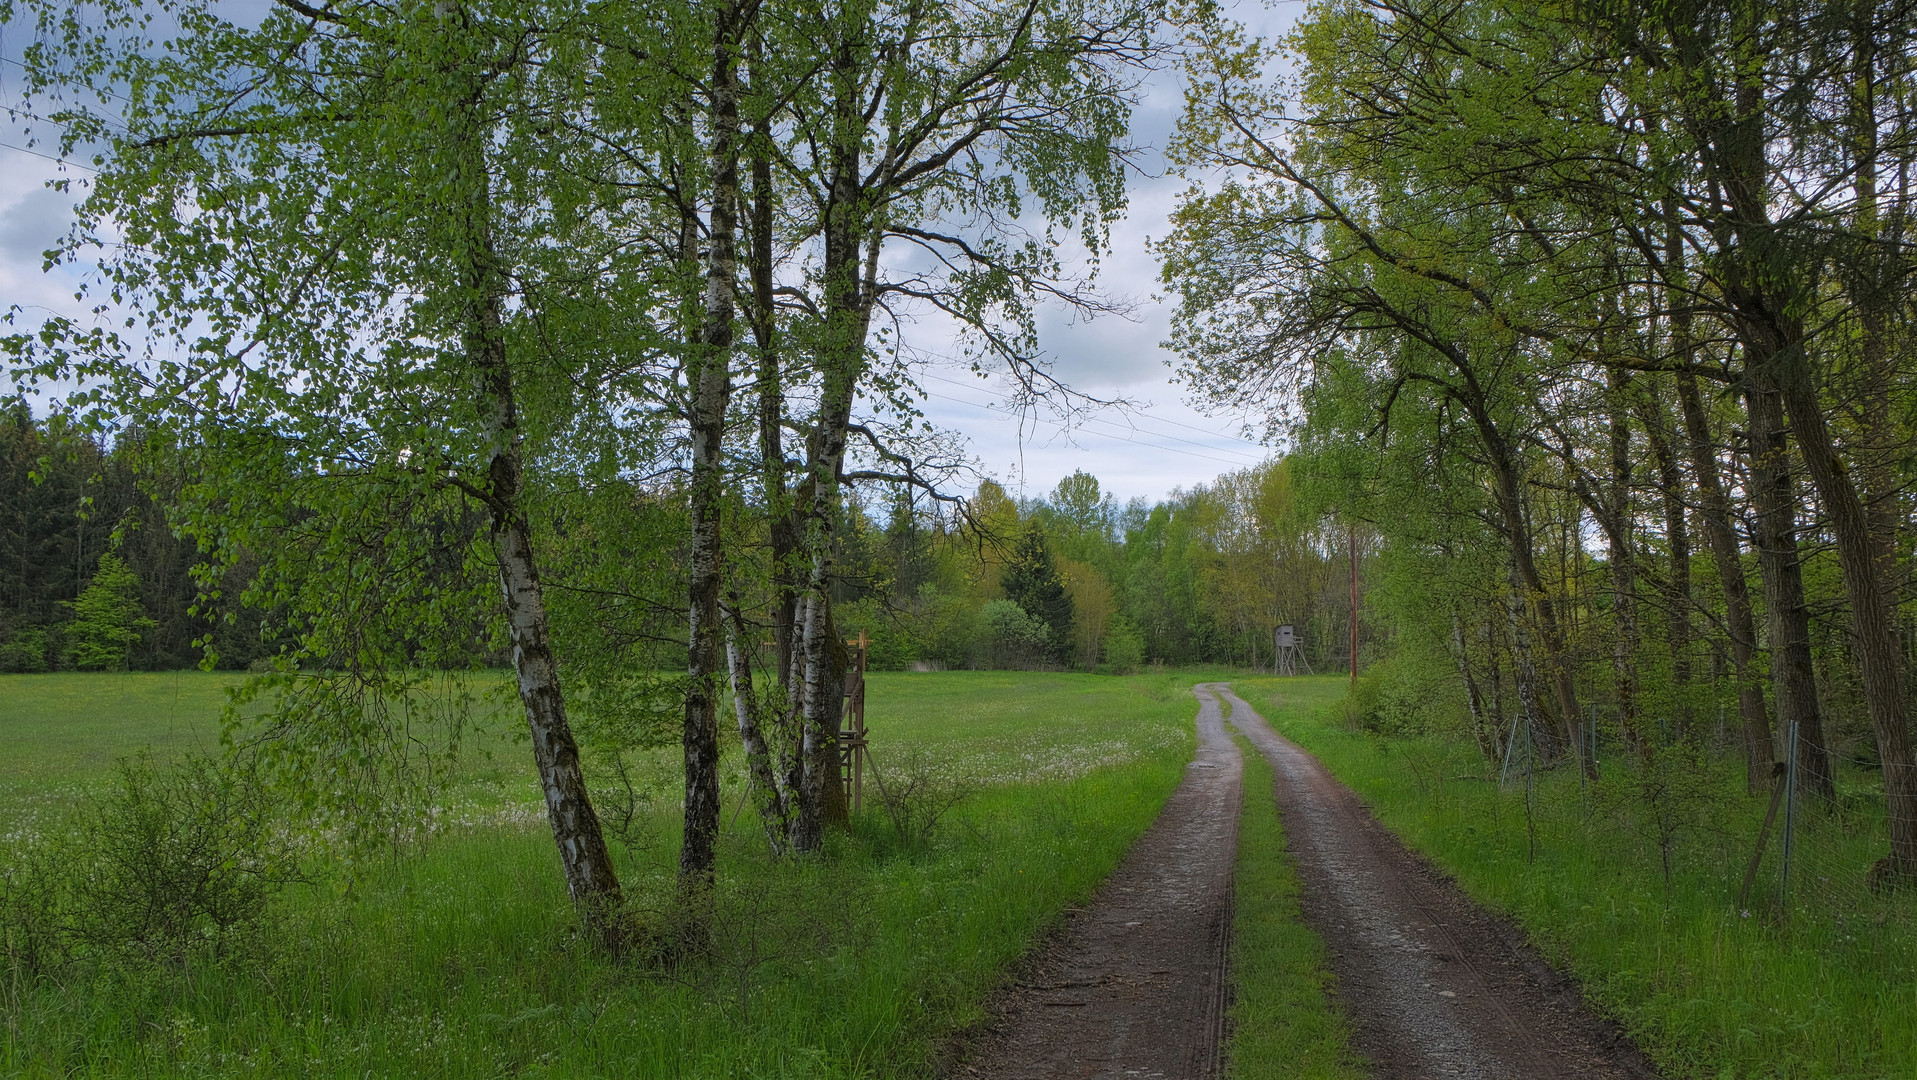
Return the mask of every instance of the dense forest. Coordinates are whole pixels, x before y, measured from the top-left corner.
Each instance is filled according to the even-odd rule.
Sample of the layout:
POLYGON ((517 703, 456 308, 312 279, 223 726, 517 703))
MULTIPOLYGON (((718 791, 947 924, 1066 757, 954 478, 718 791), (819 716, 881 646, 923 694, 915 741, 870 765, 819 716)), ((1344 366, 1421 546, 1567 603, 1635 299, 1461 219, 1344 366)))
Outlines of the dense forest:
POLYGON ((0 587, 0 672, 67 670, 155 670, 196 666, 210 652, 222 666, 242 668, 267 651, 260 615, 220 601, 219 579, 196 579, 197 547, 177 534, 167 511, 183 480, 176 455, 164 453, 135 433, 118 437, 109 449, 89 433, 68 427, 57 414, 50 422, 37 421, 25 401, 15 401, 0 420, 0 542, 5 568, 0 587), (115 639, 109 649, 89 648, 90 632, 115 639))

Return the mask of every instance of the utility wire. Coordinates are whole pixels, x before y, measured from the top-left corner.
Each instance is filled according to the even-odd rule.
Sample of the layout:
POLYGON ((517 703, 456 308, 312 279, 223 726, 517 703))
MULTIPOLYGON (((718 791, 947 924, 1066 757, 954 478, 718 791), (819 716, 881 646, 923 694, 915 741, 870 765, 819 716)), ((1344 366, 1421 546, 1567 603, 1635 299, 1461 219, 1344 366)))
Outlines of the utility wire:
MULTIPOLYGON (((1241 464, 1255 464, 1262 459, 1260 455, 1230 447, 1223 447, 1213 444, 1200 442, 1162 431, 1156 431, 1141 424, 1133 423, 1124 423, 1099 417, 1090 417, 1082 421, 1081 427, 1086 424, 1101 424, 1120 431, 1138 433, 1173 441, 1215 452, 1239 455, 1245 459, 1241 464)), ((1153 420, 1163 423, 1173 424, 1206 434, 1215 434, 1193 425, 1183 424, 1164 418, 1152 417, 1153 420)), ((965 388, 968 384, 926 373, 924 377, 965 388)), ((1053 421, 1044 421, 1034 417, 1035 422, 1047 423, 1065 430, 1074 430, 1069 426, 1053 421)), ((1131 442, 1138 441, 1125 436, 1115 436, 1131 442)), ((966 401, 966 404, 978 405, 978 403, 966 401)), ((1246 441, 1224 436, 1241 442, 1246 441)), ((1091 434, 1105 434, 1096 431, 1091 434)), ((1176 449, 1169 446, 1163 449, 1176 449)))
MULTIPOLYGON (((1203 434, 1212 435, 1218 435, 1214 430, 1165 417, 1153 416, 1152 420, 1158 423, 1180 427, 1203 434)), ((977 385, 970 383, 963 383, 928 373, 925 377, 937 379, 956 385, 977 385)), ((1233 436, 1226 436, 1236 441, 1245 442, 1251 441, 1233 436)))
POLYGON ((9 149, 24 153, 66 166, 97 174, 99 170, 91 166, 81 164, 6 142, 0 142, 0 146, 9 149))
MULTIPOLYGON (((1097 431, 1084 433, 1116 441, 1122 441, 1160 451, 1174 453, 1237 467, 1244 467, 1245 462, 1210 455, 1097 431)), ((986 404, 943 394, 931 395, 939 400, 970 406, 1003 418, 1007 418, 998 410, 986 404)), ((1035 418, 1029 418, 1032 423, 1046 425, 1062 431, 1070 431, 1065 426, 1054 421, 1035 418)))

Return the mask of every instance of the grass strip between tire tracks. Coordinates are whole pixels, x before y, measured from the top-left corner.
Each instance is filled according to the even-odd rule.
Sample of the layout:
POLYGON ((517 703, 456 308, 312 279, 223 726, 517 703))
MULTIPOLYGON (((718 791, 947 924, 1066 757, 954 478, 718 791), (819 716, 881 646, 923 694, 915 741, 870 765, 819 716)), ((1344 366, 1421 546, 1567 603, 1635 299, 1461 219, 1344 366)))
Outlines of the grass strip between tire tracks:
POLYGON ((1301 921, 1299 878, 1277 813, 1272 766, 1243 736, 1233 735, 1244 756, 1243 801, 1235 875, 1234 937, 1231 956, 1234 993, 1227 1073, 1236 1080, 1285 1077, 1289 1080, 1360 1080, 1365 1075, 1348 1043, 1348 1025, 1329 993, 1332 984, 1322 940, 1301 921))

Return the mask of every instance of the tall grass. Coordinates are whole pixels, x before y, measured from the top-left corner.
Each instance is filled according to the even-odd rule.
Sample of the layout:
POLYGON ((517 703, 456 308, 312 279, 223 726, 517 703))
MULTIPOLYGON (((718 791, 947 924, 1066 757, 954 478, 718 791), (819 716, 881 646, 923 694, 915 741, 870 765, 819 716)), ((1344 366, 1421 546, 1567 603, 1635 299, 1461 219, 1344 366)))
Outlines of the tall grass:
MULTIPOLYGON (((1805 807, 1793 898, 1778 907, 1777 844, 1773 842, 1751 904, 1740 910, 1735 901, 1767 802, 1744 795, 1741 772, 1727 759, 1708 757, 1668 766, 1687 770, 1673 782, 1681 802, 1654 802, 1655 783, 1620 753, 1606 753, 1604 780, 1588 787, 1567 769, 1499 786, 1497 772, 1469 743, 1447 738, 1386 739, 1347 728, 1332 713, 1274 709, 1265 714, 1357 792, 1386 826, 1447 869, 1477 899, 1516 918, 1552 960, 1576 975, 1590 1001, 1621 1021, 1670 1078, 1883 1078, 1917 1076, 1917 923, 1910 894, 1874 897, 1864 887, 1865 869, 1886 849, 1881 818, 1861 791, 1869 779, 1850 773, 1844 808, 1835 814, 1805 807)), ((1236 691, 1260 710, 1300 680, 1240 679, 1236 691)))
MULTIPOLYGON (((1031 941, 1097 885, 1157 813, 1190 759, 1192 702, 1186 679, 1015 673, 873 674, 867 716, 879 768, 897 764, 912 747, 972 793, 928 844, 905 844, 872 806, 820 859, 778 862, 766 857, 750 810, 733 820, 741 779, 735 763, 728 773, 717 943, 711 959, 667 970, 589 950, 576 936, 529 766, 503 753, 458 791, 437 837, 348 877, 336 873, 290 897, 257 948, 223 964, 73 967, 35 981, 0 971, 0 1072, 32 1076, 656 1076, 865 1077, 927 1074, 949 1037, 983 1020, 985 1000, 1031 941)), ((640 909, 667 904, 677 848, 675 753, 663 750, 651 764, 642 842, 622 854, 628 888, 640 909)), ((0 756, 33 755, 46 741, 46 724, 17 725, 0 716, 0 756)), ((120 705, 118 749, 133 750, 146 714, 137 696, 120 705)), ((47 756, 71 783, 91 781, 74 756, 55 744, 47 756)))

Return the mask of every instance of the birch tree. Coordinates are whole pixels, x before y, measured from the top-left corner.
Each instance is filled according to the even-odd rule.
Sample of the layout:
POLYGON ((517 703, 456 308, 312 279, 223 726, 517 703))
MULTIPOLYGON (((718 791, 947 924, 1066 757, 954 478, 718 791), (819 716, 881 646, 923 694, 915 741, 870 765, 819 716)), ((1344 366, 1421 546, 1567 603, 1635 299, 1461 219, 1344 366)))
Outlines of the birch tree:
MULTIPOLYGON (((533 520, 533 474, 593 400, 632 399, 645 366, 620 352, 641 337, 604 318, 555 317, 578 282, 571 252, 612 252, 591 184, 600 147, 570 135, 584 109, 568 40, 577 13, 539 4, 277 4, 255 26, 232 22, 208 4, 14 7, 40 34, 27 59, 34 99, 68 126, 70 152, 92 136, 100 170, 64 258, 99 260, 98 295, 129 315, 123 329, 56 320, 15 345, 41 377, 83 379, 91 402, 178 436, 204 458, 208 480, 190 493, 187 524, 216 563, 248 556, 263 560, 248 597, 289 612, 296 643, 245 694, 273 701, 263 744, 323 802, 368 761, 389 760, 403 773, 414 734, 401 716, 425 671, 477 664, 490 637, 509 653, 561 867, 580 917, 601 941, 622 941, 621 890, 585 781, 555 655, 533 520)), ((595 269, 624 284, 632 269, 602 262, 595 269)), ((349 796, 338 812, 363 813, 364 801, 349 796)))

